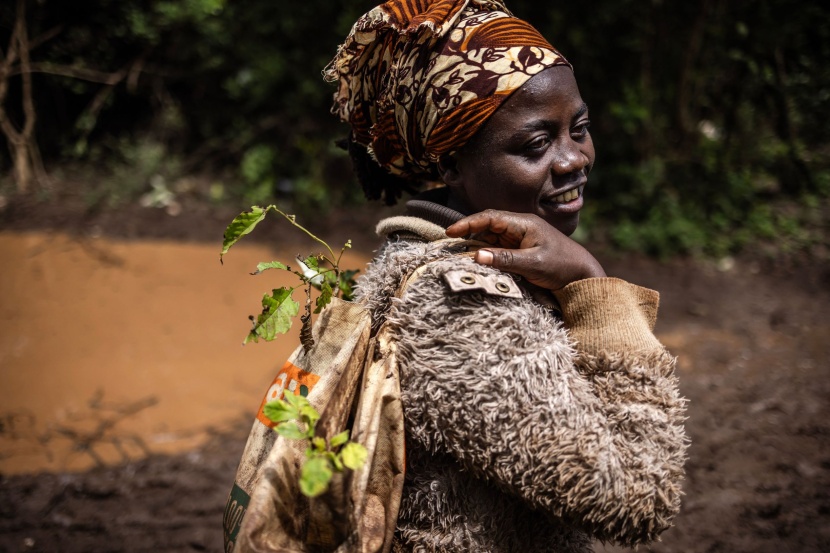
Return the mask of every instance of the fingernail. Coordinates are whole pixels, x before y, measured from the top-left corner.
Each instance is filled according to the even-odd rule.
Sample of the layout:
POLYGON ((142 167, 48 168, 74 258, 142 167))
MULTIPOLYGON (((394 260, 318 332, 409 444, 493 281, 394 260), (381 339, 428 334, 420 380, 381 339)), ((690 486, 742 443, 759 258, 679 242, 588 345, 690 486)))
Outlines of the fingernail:
POLYGON ((492 265, 493 261, 493 254, 491 251, 484 249, 480 249, 477 253, 475 259, 477 263, 484 265, 492 265))

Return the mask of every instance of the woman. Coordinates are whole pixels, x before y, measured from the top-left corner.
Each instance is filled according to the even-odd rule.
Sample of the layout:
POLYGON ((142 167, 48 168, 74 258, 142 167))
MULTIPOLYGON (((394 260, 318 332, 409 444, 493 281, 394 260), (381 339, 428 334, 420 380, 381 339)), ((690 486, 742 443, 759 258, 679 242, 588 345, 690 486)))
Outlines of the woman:
POLYGON ((500 0, 392 0, 361 17, 326 73, 340 84, 333 110, 351 125, 350 150, 367 196, 392 201, 421 181, 441 181, 447 186, 427 191, 407 203, 408 215, 382 220, 377 230, 388 239, 360 282, 359 298, 371 308, 376 326, 387 320, 396 333, 407 440, 407 473, 394 547, 396 551, 518 551, 586 552, 595 538, 631 545, 655 539, 678 511, 686 443, 683 427, 684 401, 677 393, 673 359, 653 336, 658 294, 606 275, 594 256, 568 237, 576 228, 594 155, 586 106, 582 101, 569 63, 530 25, 510 15, 500 0), (491 244, 470 257, 448 256, 446 239, 472 235, 491 244), (404 277, 432 260, 400 300, 392 298, 404 277))

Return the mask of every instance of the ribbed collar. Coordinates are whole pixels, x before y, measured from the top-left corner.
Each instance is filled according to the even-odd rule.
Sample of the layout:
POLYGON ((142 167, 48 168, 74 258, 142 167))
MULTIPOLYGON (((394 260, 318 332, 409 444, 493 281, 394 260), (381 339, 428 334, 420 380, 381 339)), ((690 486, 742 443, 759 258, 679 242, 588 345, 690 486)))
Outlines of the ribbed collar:
POLYGON ((466 216, 463 212, 454 208, 464 209, 455 202, 454 202, 447 187, 442 187, 425 191, 417 195, 412 199, 406 202, 406 215, 420 218, 440 226, 446 228, 466 216))

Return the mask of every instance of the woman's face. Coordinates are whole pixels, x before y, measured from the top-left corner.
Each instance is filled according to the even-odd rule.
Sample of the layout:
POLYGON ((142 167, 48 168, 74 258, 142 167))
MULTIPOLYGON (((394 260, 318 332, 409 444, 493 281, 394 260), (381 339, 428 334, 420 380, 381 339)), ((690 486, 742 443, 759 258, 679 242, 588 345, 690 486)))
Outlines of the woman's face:
POLYGON ((554 66, 535 75, 501 105, 474 137, 452 158, 442 160, 439 169, 455 200, 460 202, 471 212, 493 209, 535 214, 568 236, 576 229, 583 204, 583 189, 595 158, 595 153, 589 130, 588 110, 580 95, 572 70, 566 66, 554 66))

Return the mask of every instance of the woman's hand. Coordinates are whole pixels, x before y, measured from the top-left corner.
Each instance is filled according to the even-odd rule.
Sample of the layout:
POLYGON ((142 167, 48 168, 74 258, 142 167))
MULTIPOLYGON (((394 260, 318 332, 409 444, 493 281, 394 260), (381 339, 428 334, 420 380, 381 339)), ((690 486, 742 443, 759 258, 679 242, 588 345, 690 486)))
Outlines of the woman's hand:
POLYGON ((533 284, 551 290, 558 290, 575 281, 587 278, 606 276, 602 266, 587 250, 536 215, 493 210, 487 210, 464 218, 450 226, 446 232, 449 237, 463 237, 469 234, 496 247, 478 250, 475 258, 476 262, 520 275, 533 284))

